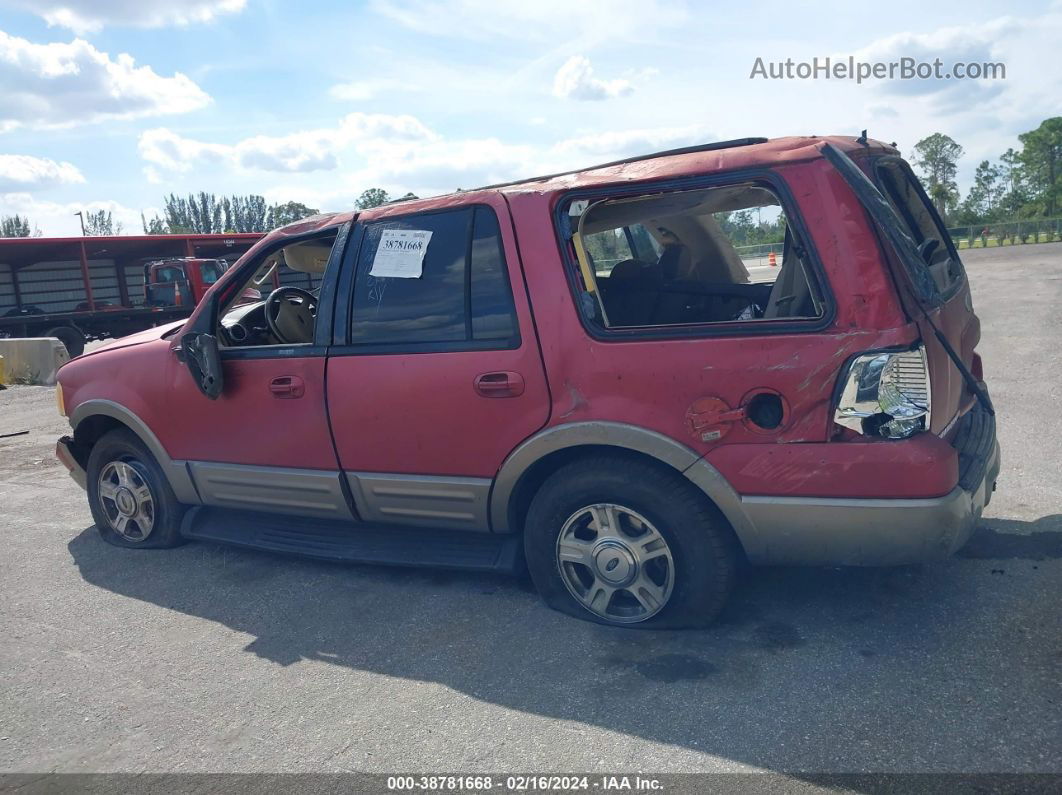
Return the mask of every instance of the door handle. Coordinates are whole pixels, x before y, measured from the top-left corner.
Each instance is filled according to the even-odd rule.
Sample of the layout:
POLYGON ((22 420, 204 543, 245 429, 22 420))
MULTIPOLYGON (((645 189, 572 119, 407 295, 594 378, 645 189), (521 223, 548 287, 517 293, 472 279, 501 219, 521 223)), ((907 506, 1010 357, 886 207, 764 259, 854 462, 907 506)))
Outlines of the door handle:
POLYGON ((269 385, 269 389, 273 396, 280 399, 285 399, 300 398, 304 395, 305 387, 303 380, 296 376, 281 376, 272 379, 269 385))
POLYGON ((474 381, 474 389, 480 396, 492 398, 515 397, 523 394, 525 386, 524 378, 518 373, 509 371, 501 371, 482 374, 476 377, 474 381))

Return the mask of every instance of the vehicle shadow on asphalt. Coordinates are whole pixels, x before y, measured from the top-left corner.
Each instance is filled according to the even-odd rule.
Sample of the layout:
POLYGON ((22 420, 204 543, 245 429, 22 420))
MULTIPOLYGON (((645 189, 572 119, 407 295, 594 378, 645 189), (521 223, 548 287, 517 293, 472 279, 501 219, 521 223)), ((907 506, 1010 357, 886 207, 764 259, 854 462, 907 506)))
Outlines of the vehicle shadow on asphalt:
POLYGON ((1062 514, 1030 522, 986 520, 959 558, 932 565, 882 569, 755 568, 743 581, 717 625, 702 631, 642 631, 604 627, 569 618, 545 608, 526 580, 486 575, 334 564, 200 543, 163 551, 122 550, 106 545, 91 526, 68 543, 73 559, 86 582, 114 593, 212 621, 255 638, 241 650, 283 667, 308 659, 411 680, 439 683, 480 700, 537 715, 589 724, 774 770, 955 769, 973 753, 986 770, 1010 770, 1019 738, 1053 724, 1053 706, 1039 697, 1062 658, 1056 642, 1034 644, 1018 628, 1058 625, 1058 599, 1045 600, 1037 570, 1062 557, 1062 514), (987 742, 978 726, 987 721, 1008 720, 1009 745, 987 742), (998 687, 999 670, 1007 670, 1010 701, 988 703, 978 694, 998 687))

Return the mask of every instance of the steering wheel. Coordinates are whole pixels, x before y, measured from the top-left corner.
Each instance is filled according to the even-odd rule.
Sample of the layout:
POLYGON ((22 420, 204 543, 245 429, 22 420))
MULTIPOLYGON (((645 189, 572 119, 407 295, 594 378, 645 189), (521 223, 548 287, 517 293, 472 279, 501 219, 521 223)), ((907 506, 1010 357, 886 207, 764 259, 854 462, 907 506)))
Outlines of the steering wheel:
POLYGON ((285 286, 273 290, 265 301, 264 312, 267 323, 273 335, 282 343, 291 344, 312 342, 314 333, 317 298, 310 292, 299 287, 285 286))

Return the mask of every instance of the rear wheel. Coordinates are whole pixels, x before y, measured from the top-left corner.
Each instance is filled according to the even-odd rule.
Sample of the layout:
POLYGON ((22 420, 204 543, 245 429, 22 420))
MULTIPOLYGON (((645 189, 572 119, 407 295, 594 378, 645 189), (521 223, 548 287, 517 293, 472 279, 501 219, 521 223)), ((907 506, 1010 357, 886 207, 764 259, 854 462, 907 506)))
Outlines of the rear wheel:
POLYGON ((87 489, 90 508, 98 530, 104 540, 117 546, 144 548, 162 548, 176 546, 184 542, 179 530, 184 507, 178 502, 154 457, 133 433, 124 429, 117 429, 107 433, 96 442, 90 453, 87 470, 87 489))
POLYGON ((71 326, 59 326, 48 330, 43 336, 57 338, 63 343, 67 350, 70 357, 73 358, 82 354, 85 348, 85 342, 84 335, 77 329, 71 326))
POLYGON ((531 503, 525 526, 525 551, 531 576, 547 604, 571 615, 605 624, 645 628, 677 628, 709 625, 724 605, 735 580, 738 548, 729 525, 715 507, 679 474, 642 460, 614 457, 585 458, 564 466, 547 479, 531 503))

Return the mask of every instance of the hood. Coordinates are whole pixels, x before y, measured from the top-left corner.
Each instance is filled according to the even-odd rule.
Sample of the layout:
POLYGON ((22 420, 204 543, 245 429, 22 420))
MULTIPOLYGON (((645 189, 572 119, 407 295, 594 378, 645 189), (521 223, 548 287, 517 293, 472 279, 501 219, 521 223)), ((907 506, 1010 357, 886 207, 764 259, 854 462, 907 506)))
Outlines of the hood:
POLYGON ((187 321, 183 319, 177 321, 144 330, 130 335, 115 339, 82 355, 79 359, 95 355, 104 352, 150 342, 160 339, 173 331, 182 327, 187 321))

